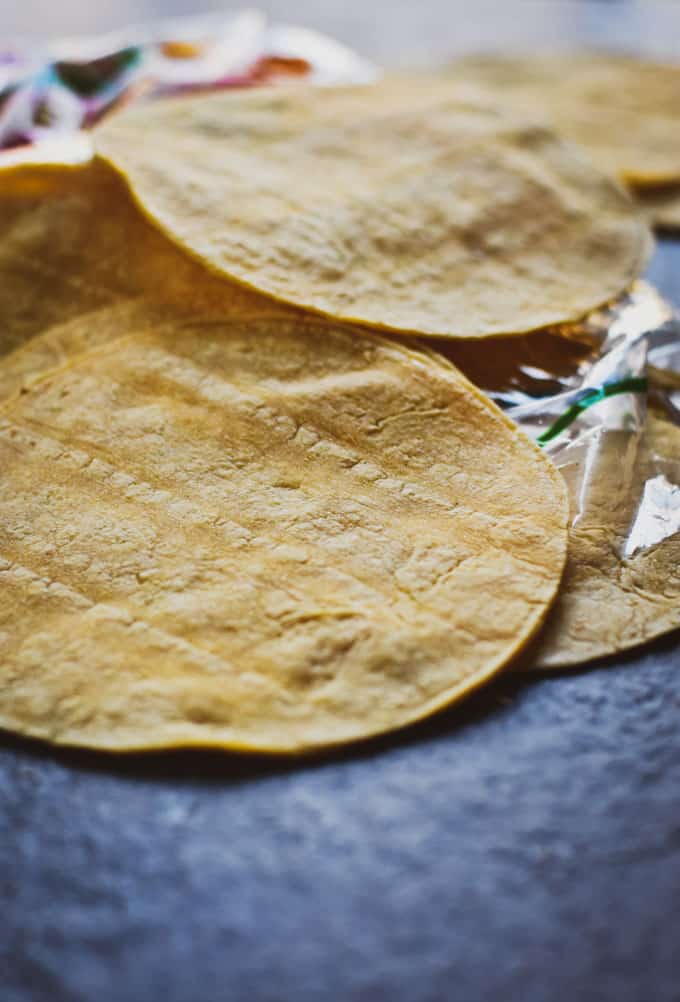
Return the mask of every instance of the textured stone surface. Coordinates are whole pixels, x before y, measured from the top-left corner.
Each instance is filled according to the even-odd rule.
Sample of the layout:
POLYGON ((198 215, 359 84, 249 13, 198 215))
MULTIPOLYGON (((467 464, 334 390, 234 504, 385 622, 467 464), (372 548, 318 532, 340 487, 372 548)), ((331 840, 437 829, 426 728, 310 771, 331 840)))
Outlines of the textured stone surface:
POLYGON ((671 641, 605 670, 533 682, 506 678, 468 704, 399 741, 384 742, 358 755, 293 767, 196 755, 111 762, 5 741, 2 753, 2 835, 0 843, 4 932, 0 946, 4 1002, 120 1002, 220 1002, 224 999, 311 1002, 321 998, 437 1002, 446 999, 534 1002, 562 999, 673 1002, 678 999, 677 909, 680 899, 679 650, 671 641))
MULTIPOLYGON (((293 1002, 449 1002, 679 1002, 678 923, 680 896, 680 647, 677 634, 601 669, 554 678, 505 678, 466 704, 402 739, 381 743, 354 755, 294 766, 199 755, 116 761, 66 753, 5 739, 0 742, 0 997, 3 1002, 293 1002)), ((375 6, 330 3, 329 27, 346 24, 345 39, 375 38, 381 23, 375 6)), ((680 244, 668 241, 652 263, 651 275, 680 306, 680 244)), ((421 24, 418 4, 386 24, 393 50, 412 41, 394 25, 421 24)), ((444 1, 427 3, 426 24, 446 25, 444 1)), ((586 14, 579 4, 577 30, 602 23, 603 12, 586 14)), ((622 4, 601 4, 618 10, 611 31, 620 38, 626 23, 622 4)), ((653 24, 645 12, 643 40, 653 39, 653 24)), ((432 40, 439 51, 445 44, 441 31, 432 40)))

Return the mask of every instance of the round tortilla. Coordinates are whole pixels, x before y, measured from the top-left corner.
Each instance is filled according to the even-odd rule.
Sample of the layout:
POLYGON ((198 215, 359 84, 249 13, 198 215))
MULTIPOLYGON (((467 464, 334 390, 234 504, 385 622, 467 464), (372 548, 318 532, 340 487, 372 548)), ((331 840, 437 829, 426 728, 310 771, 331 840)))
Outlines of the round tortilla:
MULTIPOLYGON (((567 563, 559 595, 538 638, 521 657, 520 669, 547 669, 573 667, 638 645, 680 627, 680 429, 658 410, 650 409, 641 442, 631 433, 607 431, 594 461, 595 475, 590 482, 586 507, 570 530, 567 563), (666 538, 659 538, 664 515, 667 521, 666 538)), ((569 486, 573 513, 578 512, 579 462, 559 466, 569 486)))
POLYGON ((561 134, 580 145, 601 168, 636 188, 680 181, 680 65, 661 63, 619 54, 592 52, 511 56, 494 54, 466 57, 453 64, 447 73, 460 84, 460 93, 492 99, 495 104, 529 116, 542 118, 561 134))
POLYGON ((77 168, 24 166, 0 172, 0 402, 37 375, 68 360, 76 353, 103 344, 120 335, 121 325, 130 332, 164 322, 177 323, 177 311, 222 317, 258 313, 292 315, 292 310, 209 274, 202 266, 169 242, 142 216, 119 177, 100 163, 77 168))
POLYGON ((538 629, 558 587, 566 551, 567 489, 553 465, 501 412, 449 365, 385 341, 318 322, 280 319, 178 323, 175 330, 135 334, 83 355, 32 384, 0 409, 0 726, 54 742, 117 751, 193 746, 290 753, 339 744, 399 728, 455 701, 494 675, 538 629))
POLYGON ((476 337, 523 332, 575 320, 621 293, 644 268, 650 246, 649 231, 625 193, 543 128, 525 125, 485 107, 456 100, 447 81, 410 77, 366 87, 221 94, 148 105, 111 119, 95 136, 98 152, 122 173, 144 212, 167 234, 212 270, 278 299, 336 318, 392 330, 441 337, 476 337))

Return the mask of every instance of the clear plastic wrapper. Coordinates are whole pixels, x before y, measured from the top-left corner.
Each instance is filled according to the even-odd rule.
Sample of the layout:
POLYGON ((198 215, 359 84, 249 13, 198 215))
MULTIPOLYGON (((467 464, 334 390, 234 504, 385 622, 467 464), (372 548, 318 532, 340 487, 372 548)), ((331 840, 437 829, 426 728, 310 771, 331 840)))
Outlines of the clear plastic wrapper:
POLYGON ((521 359, 506 386, 483 386, 521 428, 544 448, 564 474, 571 489, 573 523, 589 519, 600 525, 611 512, 627 512, 628 530, 621 540, 619 558, 628 559, 680 531, 680 455, 660 454, 648 432, 650 407, 658 417, 680 426, 680 321, 651 285, 639 281, 629 294, 608 309, 592 315, 579 327, 568 333, 585 357, 575 357, 571 370, 559 372, 539 368, 534 357, 530 365, 521 359), (548 382, 559 391, 543 395, 535 389, 548 382))

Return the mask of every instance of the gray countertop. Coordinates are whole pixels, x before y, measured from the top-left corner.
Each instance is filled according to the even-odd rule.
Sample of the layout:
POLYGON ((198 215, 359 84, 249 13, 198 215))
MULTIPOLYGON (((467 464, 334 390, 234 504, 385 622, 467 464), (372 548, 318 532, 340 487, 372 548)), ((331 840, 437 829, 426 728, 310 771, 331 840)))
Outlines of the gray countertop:
MULTIPOLYGON (((680 1002, 680 642, 675 635, 594 669, 557 677, 503 677, 463 705, 409 732, 348 754, 300 764, 193 753, 120 760, 57 750, 7 737, 0 738, 0 1001, 11 1002, 308 1002, 324 999, 375 1002, 680 1002)), ((487 4, 308 4, 286 8, 286 18, 326 28, 377 58, 420 58, 462 35, 460 10, 490 8, 487 4)), ((677 46, 680 35, 667 32, 671 5, 624 4, 526 4, 523 10, 544 10, 542 30, 566 40, 639 39, 641 48, 677 46)), ((650 268, 651 277, 680 307, 680 242, 663 241, 650 268)), ((95 7, 109 28, 114 6, 65 2, 66 28, 91 28, 95 7)), ((131 16, 157 14, 160 3, 121 3, 115 9, 131 16)), ((28 26, 31 0, 15 14, 17 30, 28 26)), ((496 24, 511 33, 507 11, 496 24)))

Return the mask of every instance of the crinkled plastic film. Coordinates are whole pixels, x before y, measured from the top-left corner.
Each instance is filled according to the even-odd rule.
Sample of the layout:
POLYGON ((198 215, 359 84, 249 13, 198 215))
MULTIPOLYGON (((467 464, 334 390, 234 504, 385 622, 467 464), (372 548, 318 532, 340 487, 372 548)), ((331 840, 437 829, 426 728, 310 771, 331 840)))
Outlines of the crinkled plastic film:
MULTIPOLYGON (((529 436, 543 447, 563 473, 571 489, 573 525, 582 520, 607 518, 607 509, 629 512, 629 527, 621 546, 620 559, 627 559, 659 543, 680 531, 680 455, 660 455, 642 447, 649 409, 680 426, 680 321, 651 285, 639 281, 626 297, 607 309, 592 315, 580 327, 564 333, 574 344, 571 370, 555 372, 549 361, 540 368, 538 348, 530 363, 521 358, 504 385, 483 386, 529 436), (603 468, 621 470, 618 480, 606 479, 611 492, 603 508, 601 485, 603 468), (544 386, 561 387, 557 392, 540 394, 544 386)), ((548 332, 534 337, 544 339, 557 336, 548 332)))

